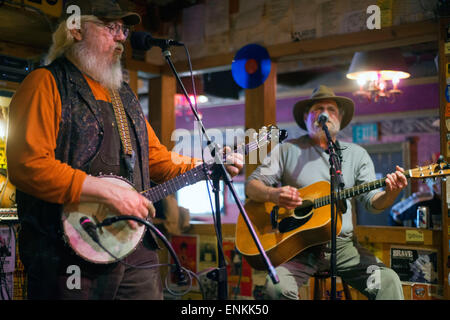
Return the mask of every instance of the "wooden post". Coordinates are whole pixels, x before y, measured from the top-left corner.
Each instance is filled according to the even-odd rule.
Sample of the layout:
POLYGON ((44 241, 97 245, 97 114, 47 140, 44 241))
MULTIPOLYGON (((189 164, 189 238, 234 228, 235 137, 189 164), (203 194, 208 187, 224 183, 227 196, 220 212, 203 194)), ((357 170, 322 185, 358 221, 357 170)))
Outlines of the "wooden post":
MULTIPOLYGON (((247 89, 245 92, 245 130, 252 129, 258 132, 259 129, 263 126, 267 126, 271 124, 276 125, 276 102, 277 72, 276 63, 271 63, 271 71, 268 77, 264 83, 258 87, 253 89, 247 89)), ((249 159, 253 159, 255 157, 253 156, 246 157, 245 172, 246 177, 248 177, 258 164, 249 163, 249 159)), ((258 159, 259 162, 264 159, 258 159)), ((259 151, 255 151, 254 152, 259 153, 259 151)))
POLYGON ((138 72, 134 70, 130 70, 128 71, 129 77, 129 84, 131 88, 135 94, 137 97, 138 95, 138 91, 139 87, 138 82, 138 72))
POLYGON ((174 100, 176 92, 176 82, 174 76, 164 75, 160 75, 162 77, 150 79, 149 84, 149 121, 156 134, 160 140, 161 143, 166 146, 169 150, 173 149, 174 143, 171 139, 171 136, 176 127, 175 110, 175 104, 174 100))
MULTIPOLYGON (((447 162, 450 162, 450 148, 448 139, 445 137, 450 133, 446 126, 447 121, 450 121, 449 109, 447 106, 447 102, 445 92, 447 85, 447 66, 450 62, 450 57, 446 53, 445 47, 446 41, 450 41, 450 39, 446 39, 447 30, 450 26, 450 18, 439 18, 439 79, 440 101, 440 126, 441 148, 441 154, 447 162)), ((450 191, 447 183, 443 183, 441 192, 442 196, 442 241, 441 260, 442 280, 444 299, 450 299, 449 278, 450 269, 448 265, 449 249, 449 237, 448 230, 449 226, 448 209, 448 200, 450 191)))

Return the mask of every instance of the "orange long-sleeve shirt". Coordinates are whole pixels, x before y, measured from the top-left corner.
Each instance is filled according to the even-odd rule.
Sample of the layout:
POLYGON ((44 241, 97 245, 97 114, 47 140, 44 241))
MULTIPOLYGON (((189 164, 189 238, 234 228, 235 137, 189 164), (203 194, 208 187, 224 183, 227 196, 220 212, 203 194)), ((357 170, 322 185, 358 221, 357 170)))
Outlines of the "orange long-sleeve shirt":
MULTIPOLYGON (((19 190, 49 202, 62 204, 79 202, 83 183, 87 174, 55 159, 56 142, 61 118, 61 98, 53 75, 46 69, 37 69, 29 74, 21 84, 10 103, 9 126, 7 145, 7 153, 8 173, 11 181, 19 190)), ((146 120, 149 142, 149 163, 151 179, 159 183, 170 179, 194 167, 197 159, 180 156, 184 159, 177 165, 172 162, 172 152, 162 145, 148 122, 146 120)), ((108 91, 97 82, 86 76, 85 77, 96 99, 111 102, 108 91)))

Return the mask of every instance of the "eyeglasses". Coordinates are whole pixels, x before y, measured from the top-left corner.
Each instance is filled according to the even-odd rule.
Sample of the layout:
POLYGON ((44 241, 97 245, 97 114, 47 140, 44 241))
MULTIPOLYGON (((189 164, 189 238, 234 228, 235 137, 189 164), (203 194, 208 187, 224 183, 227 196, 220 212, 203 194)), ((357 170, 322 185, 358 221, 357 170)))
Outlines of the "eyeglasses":
POLYGON ((119 36, 121 31, 125 37, 126 38, 128 38, 130 31, 130 27, 125 25, 123 25, 116 23, 105 24, 100 22, 93 22, 96 24, 100 26, 106 27, 111 35, 114 37, 119 36))

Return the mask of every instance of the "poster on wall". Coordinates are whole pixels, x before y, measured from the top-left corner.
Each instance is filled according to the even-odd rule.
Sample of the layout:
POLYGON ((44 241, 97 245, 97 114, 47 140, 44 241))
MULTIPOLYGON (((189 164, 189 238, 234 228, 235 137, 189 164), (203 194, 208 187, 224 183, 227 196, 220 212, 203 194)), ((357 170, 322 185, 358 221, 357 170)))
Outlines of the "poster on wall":
POLYGON ((217 253, 217 242, 216 237, 212 236, 205 236, 201 235, 199 243, 199 255, 198 272, 205 271, 210 268, 214 268, 218 266, 217 253))
POLYGON ((8 227, 0 227, 0 300, 12 300, 13 294, 13 273, 15 269, 15 254, 16 250, 15 243, 15 232, 13 228, 8 227))
POLYGON ((218 282, 211 279, 207 275, 218 267, 217 240, 215 236, 200 235, 199 242, 199 262, 197 267, 198 271, 199 279, 200 280, 203 293, 203 299, 211 300, 212 299, 217 299, 218 291, 218 282))
MULTIPOLYGON (((198 236, 184 235, 175 235, 171 237, 171 244, 182 266, 187 269, 195 273, 197 272, 198 258, 197 254, 198 236)), ((177 282, 174 275, 172 272, 172 282, 177 282)), ((196 281, 197 280, 193 279, 193 285, 197 285, 196 281)), ((174 263, 173 259, 169 255, 171 263, 174 263)))
POLYGON ((15 267, 15 233, 14 229, 7 227, 0 227, 0 273, 10 273, 14 271, 15 267))
POLYGON ((13 280, 13 273, 11 272, 9 273, 0 273, 0 300, 13 300, 13 289, 14 285, 13 280))
POLYGON ((416 283, 437 284, 438 282, 437 255, 437 251, 432 249, 415 248, 407 247, 391 247, 390 253, 391 261, 390 267, 397 273, 402 282, 416 283))
POLYGON ((223 240, 223 247, 225 258, 227 261, 227 270, 229 289, 229 296, 231 300, 238 296, 245 297, 252 297, 252 269, 248 263, 236 249, 234 240, 223 240))

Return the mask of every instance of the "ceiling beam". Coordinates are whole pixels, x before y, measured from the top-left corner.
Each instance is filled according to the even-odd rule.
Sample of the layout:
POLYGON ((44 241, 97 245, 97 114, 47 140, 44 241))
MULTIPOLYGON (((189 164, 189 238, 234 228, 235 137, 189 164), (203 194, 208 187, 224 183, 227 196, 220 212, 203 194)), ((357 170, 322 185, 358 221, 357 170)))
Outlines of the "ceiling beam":
POLYGON ((24 59, 34 59, 40 56, 46 52, 46 51, 41 48, 37 48, 29 46, 26 46, 0 40, 0 54, 3 55, 19 58, 24 59))
MULTIPOLYGON (((358 51, 379 49, 402 46, 433 41, 437 41, 437 23, 432 20, 413 23, 383 28, 379 30, 370 30, 346 34, 328 36, 326 37, 282 44, 274 45, 266 47, 272 60, 277 61, 285 61, 303 58, 319 57, 358 51)), ((192 68, 197 71, 231 64, 235 54, 233 53, 221 54, 213 56, 204 57, 192 60, 192 68)), ((186 61, 179 61, 174 64, 176 69, 181 72, 187 71, 186 61)), ((163 66, 161 69, 163 73, 170 73, 169 66, 163 66)))

